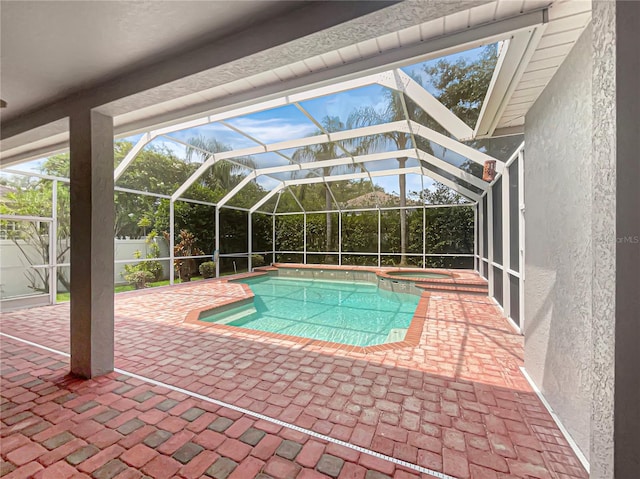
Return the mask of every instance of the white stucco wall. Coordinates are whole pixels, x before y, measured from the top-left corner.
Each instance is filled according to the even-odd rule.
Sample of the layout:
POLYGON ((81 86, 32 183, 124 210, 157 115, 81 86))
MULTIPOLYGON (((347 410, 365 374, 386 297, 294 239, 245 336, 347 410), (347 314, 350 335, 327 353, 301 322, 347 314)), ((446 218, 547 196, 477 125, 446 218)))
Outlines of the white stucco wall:
MULTIPOLYGON (((21 249, 11 240, 0 240, 0 300, 20 296, 36 294, 30 287, 29 274, 31 270, 30 264, 42 263, 42 256, 36 248, 27 244, 21 244, 21 249), (24 252, 31 258, 31 263, 25 259, 24 252)), ((133 265, 139 261, 134 259, 134 254, 137 250, 141 251, 143 257, 145 257, 145 249, 146 243, 144 239, 114 239, 114 246, 115 260, 131 260, 133 265)), ((123 277, 125 263, 116 263, 114 273, 114 284, 127 284, 123 277)), ((160 250, 160 257, 169 257, 168 243, 162 239, 157 239, 160 250)), ((164 278, 167 279, 169 275, 169 260, 160 261, 163 267, 164 278)), ((70 262, 68 253, 61 262, 70 262)), ((59 282, 58 291, 65 291, 63 285, 59 282)))
POLYGON ((591 39, 592 29, 589 25, 554 77, 526 116, 525 129, 525 215, 526 221, 525 258, 525 367, 584 454, 588 459, 590 446, 592 277, 593 271, 592 238, 592 87, 591 80, 592 60, 591 39))

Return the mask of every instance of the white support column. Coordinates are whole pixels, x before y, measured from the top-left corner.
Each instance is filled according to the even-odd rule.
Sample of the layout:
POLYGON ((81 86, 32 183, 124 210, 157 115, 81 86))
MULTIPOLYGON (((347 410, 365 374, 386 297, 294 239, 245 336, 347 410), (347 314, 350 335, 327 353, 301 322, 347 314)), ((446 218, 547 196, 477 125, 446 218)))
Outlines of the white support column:
POLYGON ((426 208, 423 202, 423 223, 422 227, 423 259, 422 266, 424 270, 426 267, 426 226, 427 228, 426 221, 426 208))
POLYGON ((381 267, 381 212, 379 207, 377 211, 378 215, 378 225, 377 244, 378 262, 378 267, 381 267))
POLYGON ((484 210, 482 198, 478 202, 478 230, 479 228, 478 241, 479 271, 482 277, 488 277, 488 272, 485 272, 486 276, 482 275, 482 271, 484 267, 484 216, 486 213, 484 210))
POLYGON ((175 281, 175 269, 174 258, 175 236, 175 204, 173 200, 169 200, 170 202, 169 217, 170 215, 169 222, 170 233, 169 244, 169 251, 170 263, 169 267, 170 279, 170 285, 173 285, 175 281))
POLYGON ((305 211, 303 214, 303 264, 307 264, 307 215, 305 211))
POLYGON ((273 249, 272 256, 272 263, 276 263, 276 228, 275 230, 276 222, 276 214, 279 204, 282 195, 278 195, 275 205, 272 212, 272 251, 273 249))
POLYGON ((50 304, 57 304, 57 273, 58 269, 57 264, 57 220, 58 190, 58 180, 52 180, 52 220, 49 225, 49 274, 50 304))
POLYGON ((275 213, 273 214, 272 215, 272 263, 276 263, 276 232, 275 228, 276 224, 276 217, 275 213))
POLYGON ((248 241, 248 272, 251 272, 252 268, 252 214, 250 211, 248 214, 248 235, 247 233, 248 241))
POLYGON ((478 226, 478 218, 479 202, 477 202, 474 208, 474 270, 479 271, 478 247, 478 240, 479 234, 478 236, 479 231, 478 226))
POLYGON ((71 373, 88 379, 114 371, 114 246, 113 239, 114 219, 113 118, 86 109, 70 116, 70 179, 71 213, 71 292, 70 331, 71 373))
POLYGON ((510 268, 510 224, 509 197, 510 199, 509 184, 510 179, 509 172, 509 168, 505 167, 502 176, 502 189, 501 191, 502 197, 502 263, 503 299, 502 304, 505 316, 511 318, 510 299, 510 280, 508 272, 510 268))
POLYGON ((489 283, 488 286, 489 296, 494 297, 493 272, 494 269, 493 264, 493 196, 493 189, 489 188, 487 191, 487 230, 488 246, 487 250, 488 264, 487 278, 489 283))
POLYGON ((519 324, 521 329, 524 333, 525 317, 525 260, 525 228, 524 175, 524 149, 521 147, 518 157, 518 195, 519 213, 518 217, 519 223, 519 304, 519 324))
POLYGON ((218 254, 216 260, 215 266, 216 274, 216 278, 220 278, 220 207, 216 205, 215 210, 215 249, 218 254))
POLYGON ((339 231, 338 246, 338 258, 339 266, 343 265, 342 264, 342 211, 338 211, 338 227, 339 231))

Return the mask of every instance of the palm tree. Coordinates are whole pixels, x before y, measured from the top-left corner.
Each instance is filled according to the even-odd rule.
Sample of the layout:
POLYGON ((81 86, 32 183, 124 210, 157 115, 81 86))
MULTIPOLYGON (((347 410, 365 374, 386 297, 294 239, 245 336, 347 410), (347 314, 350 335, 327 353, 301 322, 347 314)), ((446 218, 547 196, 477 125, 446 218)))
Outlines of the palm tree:
MULTIPOLYGON (((328 142, 315 145, 306 146, 297 150, 294 154, 292 158, 295 162, 316 161, 337 158, 345 155, 335 142, 328 142)), ((332 209, 332 196, 327 182, 324 183, 325 191, 326 229, 326 251, 333 251, 332 246, 332 234, 333 232, 331 219, 331 215, 328 211, 332 209)), ((332 116, 325 116, 321 122, 323 131, 318 130, 313 134, 320 135, 344 130, 345 126, 338 117, 332 116)), ((323 176, 329 176, 334 172, 336 167, 323 167, 323 176)))
MULTIPOLYGON (((239 157, 233 159, 233 162, 224 160, 216 162, 210 170, 209 179, 211 181, 225 191, 228 191, 238 184, 239 180, 238 175, 243 172, 245 168, 256 168, 255 161, 250 157, 239 157)), ((213 138, 206 138, 202 136, 197 136, 187 140, 188 146, 186 152, 186 158, 189 163, 195 157, 203 161, 207 159, 210 153, 217 153, 232 150, 229 146, 224 144, 213 138)))
MULTIPOLYGON (((346 125, 351 129, 403 120, 405 120, 405 110, 401 93, 389 90, 385 90, 386 103, 381 112, 370 106, 360 108, 351 113, 346 125)), ((409 134, 398 132, 390 132, 383 134, 360 138, 355 141, 361 151, 374 151, 391 143, 398 150, 405 150, 410 140, 409 134)), ((406 176, 402 174, 398 176, 400 201, 400 222, 401 256, 400 265, 406 265, 407 236, 406 203, 407 198, 406 185, 406 176)), ((405 168, 408 157, 397 157, 399 168, 405 168)), ((406 99, 407 108, 418 109, 416 105, 406 99)))

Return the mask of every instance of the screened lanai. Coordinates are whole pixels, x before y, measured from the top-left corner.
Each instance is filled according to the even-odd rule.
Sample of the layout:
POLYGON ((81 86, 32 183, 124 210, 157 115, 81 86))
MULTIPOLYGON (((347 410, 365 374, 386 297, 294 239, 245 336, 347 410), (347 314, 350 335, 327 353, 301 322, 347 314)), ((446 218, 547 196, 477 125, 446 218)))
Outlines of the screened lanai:
MULTIPOLYGON (((117 230, 116 239, 142 238, 153 231, 155 244, 164 237, 168 246, 150 256, 148 245, 142 245, 137 255, 123 245, 117 259, 116 283, 122 283, 127 267, 146 261, 161 261, 170 285, 182 277, 172 263, 215 261, 215 276, 248 271, 269 263, 286 263, 398 267, 480 269, 499 291, 498 298, 512 298, 517 310, 519 245, 517 233, 511 238, 514 267, 502 269, 502 260, 488 262, 487 194, 496 184, 499 189, 505 171, 516 169, 512 185, 512 204, 517 205, 517 170, 522 146, 522 135, 483 139, 479 131, 490 107, 485 98, 496 88, 497 68, 508 56, 510 40, 502 40, 361 77, 139 133, 116 142, 115 182, 117 230), (472 99, 447 100, 445 73, 455 65, 466 67, 471 75, 483 79, 472 99), (192 247, 183 248, 182 230, 194 236, 192 247), (495 171, 487 176, 486 167, 495 171)), ((68 253, 63 240, 51 245, 48 265, 29 258, 34 268, 52 268, 49 277, 39 277, 40 285, 54 303, 65 282, 55 281, 68 270, 68 253)), ((53 175, 51 159, 35 163, 50 165, 30 174, 65 188, 69 179, 53 175)), ((58 224, 57 185, 50 216, 43 214, 45 226, 58 224)), ((19 169, 5 169, 3 176, 20 174, 19 169)), ((514 225, 518 224, 517 207, 511 213, 514 225)))
MULTIPOLYGON (((103 450, 102 433, 120 434, 105 468, 130 468, 123 474, 217 476, 220 469, 279 477, 278 465, 287 464, 297 477, 325 475, 472 477, 611 477, 637 471, 637 384, 633 360, 637 355, 637 200, 635 146, 637 10, 631 3, 569 0, 498 0, 463 2, 150 2, 46 2, 38 6, 3 0, 0 203, 0 297, 3 356, 3 428, 18 450, 3 449, 2 467, 33 475, 43 468, 60 467, 98 476, 106 469, 90 470, 107 452, 73 465, 64 458, 49 467, 44 458, 51 454, 39 431, 28 439, 38 445, 21 446, 21 436, 58 422, 57 410, 73 415, 66 432, 77 438, 76 423, 89 419, 99 438, 82 438, 89 451, 103 450), (336 342, 332 337, 310 337, 206 320, 208 312, 260 305, 250 286, 265 281, 302 283, 312 277, 312 289, 329 280, 340 293, 361 280, 381 295, 411 293, 411 322, 365 346, 336 342), (167 430, 191 442, 178 451, 153 446, 157 457, 144 464, 130 465, 133 438, 150 447, 141 436, 167 430), (302 451, 321 441, 323 459, 304 465, 304 454, 287 461, 276 450, 256 460, 261 433, 302 451), (67 403, 57 399, 30 408, 32 393, 42 397, 51 386, 77 396, 67 403), (233 421, 219 446, 205 440, 220 423, 211 413, 233 421), (100 426, 91 414, 108 409, 113 418, 100 426), (66 382, 66 371, 84 378, 103 378, 66 382), (20 448, 39 455, 27 461, 20 448), (7 428, 5 416, 21 422, 7 428)), ((290 306, 288 294, 273 294, 284 322, 303 308, 290 306)))

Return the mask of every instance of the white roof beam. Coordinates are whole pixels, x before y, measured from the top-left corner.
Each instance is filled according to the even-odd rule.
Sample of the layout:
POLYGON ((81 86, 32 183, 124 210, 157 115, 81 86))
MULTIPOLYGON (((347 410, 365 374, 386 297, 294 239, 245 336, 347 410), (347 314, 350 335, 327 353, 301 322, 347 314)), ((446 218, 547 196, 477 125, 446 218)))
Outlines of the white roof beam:
POLYGON ((219 123, 228 128, 247 138, 257 144, 263 147, 265 146, 265 144, 242 130, 225 121, 219 121, 219 123))
POLYGON ((407 132, 408 128, 406 121, 402 120, 385 124, 370 126, 349 130, 284 141, 261 146, 251 147, 224 152, 219 153, 221 159, 233 158, 239 156, 248 156, 268 152, 308 146, 325 143, 331 141, 338 141, 351 139, 364 136, 386 133, 394 131, 407 132))
POLYGON ((484 190, 488 188, 489 184, 481 179, 451 164, 439 159, 428 153, 418 149, 419 159, 435 166, 480 189, 484 190))
POLYGON ((394 89, 406 94, 410 98, 445 129, 460 140, 471 139, 474 131, 425 89, 408 75, 398 68, 380 75, 385 79, 380 84, 389 88, 394 89))
MULTIPOLYGON (((153 131, 156 136, 204 125, 210 123, 218 122, 235 117, 258 112, 304 101, 353 89, 376 84, 396 90, 400 88, 437 120, 442 121, 442 125, 457 138, 470 138, 473 131, 416 82, 400 70, 391 70, 386 72, 378 73, 286 96, 279 98, 228 110, 223 112, 161 128, 153 131), (397 83, 395 79, 396 74, 400 78, 401 84, 397 83), (431 109, 435 109, 432 113, 431 109)), ((251 154, 261 152, 261 150, 247 152, 251 154)), ((332 138, 334 142, 340 138, 332 138)), ((292 146, 285 146, 282 148, 289 148, 292 146)))
POLYGON ((265 101, 232 109, 218 113, 164 127, 155 131, 156 135, 165 134, 221 121, 240 116, 242 116, 296 103, 365 86, 376 84, 381 80, 381 73, 374 74, 318 88, 265 101))
MULTIPOLYGON (((345 154, 353 159, 353 155, 349 150, 348 152, 341 143, 337 142, 331 138, 330 132, 326 130, 324 126, 309 112, 297 102, 293 103, 297 109, 301 112, 323 133, 328 136, 330 142, 334 142, 337 148, 341 150, 345 154)), ((366 167, 361 164, 360 166, 362 170, 367 171, 366 167)), ((330 192, 331 196, 334 195, 330 192)))
POLYGON ((275 214, 278 208, 280 202, 281 196, 282 195, 278 195, 278 196, 275 203, 272 213, 272 215, 276 215, 275 214))
POLYGON ((393 131, 404 132, 408 132, 409 130, 406 120, 399 120, 393 122, 385 123, 377 125, 373 125, 339 132, 331 133, 330 136, 331 141, 335 141, 346 140, 364 136, 388 133, 393 131))
MULTIPOLYGON (((255 147, 217 153, 215 154, 217 159, 225 159, 261 153, 268 151, 270 152, 282 149, 319 144, 329 141, 336 141, 356 138, 364 136, 394 132, 404 132, 436 142, 443 147, 453 151, 481 165, 486 161, 496 159, 488 155, 413 121, 400 120, 394 122, 339 132, 295 140, 276 143, 255 147)), ((502 162, 497 161, 496 166, 498 172, 502 171, 502 162)), ((298 168, 296 164, 290 170, 287 165, 283 171, 291 171, 298 168)))
POLYGON ((127 154, 114 170, 114 182, 117 182, 126 169, 133 161, 144 147, 154 139, 158 135, 154 135, 153 132, 148 132, 143 135, 127 154))
POLYGON ((330 176, 325 178, 303 178, 290 180, 286 180, 284 183, 288 186, 306 184, 312 184, 326 182, 328 183, 340 181, 346 181, 369 178, 369 176, 374 177, 392 176, 404 174, 422 174, 422 169, 419 167, 411 167, 409 168, 399 168, 379 171, 375 171, 368 173, 364 172, 330 176))
POLYGON ((251 181, 257 177, 256 172, 252 172, 248 175, 222 198, 222 199, 215 204, 219 208, 225 205, 229 201, 238 193, 251 181))
MULTIPOLYGON (((346 157, 321 161, 301 163, 297 165, 289 165, 260 169, 255 170, 257 175, 266 175, 270 174, 337 166, 345 166, 356 164, 394 159, 401 157, 416 158, 416 153, 419 159, 437 167, 480 189, 487 189, 488 183, 461 169, 419 149, 406 149, 400 150, 356 156, 352 158, 346 157)), ((328 182, 330 177, 326 177, 328 182)))
POLYGON ((487 92, 485 96, 474 132, 474 137, 483 138, 492 136, 510 99, 539 43, 546 28, 548 19, 546 11, 543 12, 542 23, 532 26, 528 29, 516 32, 503 45, 487 92))
POLYGON ((317 88, 303 92, 291 94, 286 97, 289 103, 301 102, 333 94, 379 83, 382 73, 376 73, 349 80, 317 88))
POLYGON ((426 168, 422 168, 421 173, 426 176, 447 186, 463 196, 473 201, 477 202, 481 197, 480 195, 446 178, 441 175, 426 168))
MULTIPOLYGON (((240 129, 225 121, 220 121, 219 123, 243 136, 256 143, 266 150, 266 144, 264 143, 240 129)), ((292 159, 286 155, 280 152, 276 151, 275 153, 280 156, 284 158, 288 161, 293 163, 292 159)))
MULTIPOLYGON (((250 215, 257 211, 260 207, 266 203, 276 194, 282 190, 285 186, 284 181, 278 185, 260 200, 256 203, 254 205, 249 211, 250 215)), ((275 214, 275 209, 274 212, 275 214)))
POLYGON ((411 125, 416 135, 435 142, 443 147, 451 150, 483 166, 486 161, 496 160, 496 171, 501 172, 504 167, 503 163, 490 156, 451 138, 450 138, 416 122, 410 121, 411 125))
POLYGON ((190 177, 176 190, 172 196, 172 201, 174 201, 187 191, 193 184, 196 181, 214 164, 218 161, 215 156, 216 155, 212 155, 207 159, 206 159, 190 177))
MULTIPOLYGON (((297 197, 292 190, 289 185, 286 188, 287 190, 291 195, 296 203, 297 203, 301 210, 301 212, 306 212, 305 208, 303 206, 297 197)), ((321 181, 317 181, 320 183, 320 182, 324 182, 324 179, 320 177, 316 177, 321 181)))
POLYGON ((413 148, 404 150, 396 150, 389 152, 376 153, 351 157, 344 157, 326 160, 321 160, 313 162, 308 162, 292 165, 288 165, 259 169, 255 170, 258 175, 266 175, 276 173, 313 169, 337 166, 343 166, 362 163, 372 161, 378 161, 392 159, 399 157, 415 157, 413 148))

